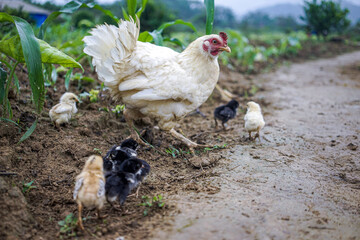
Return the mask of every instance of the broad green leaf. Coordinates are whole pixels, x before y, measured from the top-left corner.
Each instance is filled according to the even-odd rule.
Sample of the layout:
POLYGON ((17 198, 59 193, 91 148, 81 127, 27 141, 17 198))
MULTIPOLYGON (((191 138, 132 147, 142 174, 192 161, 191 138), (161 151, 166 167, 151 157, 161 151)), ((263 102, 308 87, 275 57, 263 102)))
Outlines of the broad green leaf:
POLYGON ((32 125, 25 133, 21 138, 18 143, 18 144, 22 142, 28 138, 34 131, 36 127, 38 120, 37 118, 33 123, 32 125))
MULTIPOLYGON (((44 63, 55 64, 59 64, 65 67, 75 67, 83 69, 80 63, 79 63, 69 56, 55 48, 51 46, 43 40, 36 39, 40 47, 41 55, 41 62, 44 63)), ((26 62, 24 56, 22 53, 22 47, 21 42, 19 36, 15 36, 0 42, 0 51, 22 63, 26 62)))
POLYGON ((149 33, 153 38, 154 43, 159 46, 163 46, 163 38, 161 34, 162 33, 157 30, 153 30, 155 31, 149 32, 149 33))
POLYGON ((207 35, 212 33, 214 18, 214 10, 215 12, 214 0, 204 0, 205 5, 206 9, 206 33, 207 35))
POLYGON ((154 39, 153 38, 148 31, 143 31, 145 32, 141 32, 139 36, 138 41, 145 42, 150 42, 154 39))
MULTIPOLYGON (((42 73, 42 67, 41 60, 40 47, 38 42, 34 35, 32 28, 29 23, 24 20, 20 18, 15 16, 11 16, 5 13, 0 13, 0 22, 7 21, 14 23, 18 32, 21 44, 22 51, 16 55, 23 54, 25 62, 27 66, 29 79, 33 97, 37 112, 40 113, 43 107, 45 90, 44 89, 44 81, 42 73)), ((0 47, 3 47, 2 43, 0 43, 0 47)))
POLYGON ((0 65, 0 104, 2 104, 4 100, 5 94, 5 86, 7 77, 7 73, 0 65))
POLYGON ((114 21, 118 22, 120 20, 115 16, 114 16, 110 10, 103 9, 100 5, 95 4, 91 3, 86 4, 76 0, 68 3, 61 9, 58 11, 51 13, 41 26, 39 32, 38 37, 39 39, 43 39, 45 34, 46 29, 50 23, 60 15, 60 14, 65 13, 72 13, 76 11, 80 8, 87 8, 96 9, 111 17, 114 21))
POLYGON ((184 45, 179 39, 175 38, 164 38, 163 41, 165 41, 173 43, 179 46, 183 49, 185 49, 185 46, 184 45))
POLYGON ((177 20, 170 22, 165 23, 160 26, 157 30, 157 32, 158 30, 161 34, 162 32, 165 28, 175 25, 180 24, 190 27, 194 32, 198 32, 197 31, 195 27, 192 23, 183 21, 184 20, 178 19, 177 20))

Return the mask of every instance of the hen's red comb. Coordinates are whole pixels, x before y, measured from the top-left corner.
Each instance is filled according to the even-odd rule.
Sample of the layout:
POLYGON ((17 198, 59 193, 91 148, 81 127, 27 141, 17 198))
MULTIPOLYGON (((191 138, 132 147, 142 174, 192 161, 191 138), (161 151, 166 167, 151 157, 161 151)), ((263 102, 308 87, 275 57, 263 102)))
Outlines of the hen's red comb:
POLYGON ((226 44, 227 42, 228 37, 227 34, 224 32, 220 32, 219 35, 223 40, 226 44))

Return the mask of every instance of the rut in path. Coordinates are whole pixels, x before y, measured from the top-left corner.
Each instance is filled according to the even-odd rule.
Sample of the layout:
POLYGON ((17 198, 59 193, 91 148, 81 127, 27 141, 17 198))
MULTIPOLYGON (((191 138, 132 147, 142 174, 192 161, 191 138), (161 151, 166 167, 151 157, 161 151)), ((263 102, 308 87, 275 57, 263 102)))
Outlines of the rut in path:
MULTIPOLYGON (((186 192, 170 198, 182 212, 174 217, 174 225, 167 230, 164 224, 158 223, 159 229, 154 235, 154 239, 360 239, 360 164, 358 151, 360 126, 360 51, 333 58, 314 61, 283 67, 271 74, 258 75, 257 82, 267 90, 256 95, 254 101, 262 99, 270 104, 264 108, 266 125, 262 132, 262 144, 242 142, 228 150, 226 156, 215 168, 219 175, 203 180, 219 186, 221 191, 212 195, 204 193, 199 194, 186 192)), ((234 131, 234 138, 247 135, 240 124, 234 131)), ((244 115, 237 116, 239 122, 244 115)))

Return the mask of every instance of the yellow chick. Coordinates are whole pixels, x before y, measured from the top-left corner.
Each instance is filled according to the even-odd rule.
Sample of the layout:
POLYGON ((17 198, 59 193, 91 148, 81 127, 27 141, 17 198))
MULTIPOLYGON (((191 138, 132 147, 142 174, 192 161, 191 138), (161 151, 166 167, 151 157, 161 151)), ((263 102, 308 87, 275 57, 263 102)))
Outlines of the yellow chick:
POLYGON ((249 139, 252 140, 251 133, 252 132, 257 132, 255 136, 254 140, 258 137, 260 142, 260 130, 265 126, 265 122, 262 115, 260 105, 254 102, 248 102, 247 105, 247 112, 244 118, 245 122, 245 128, 246 130, 249 134, 249 139))
POLYGON ((74 191, 73 196, 78 205, 78 223, 80 228, 84 231, 84 229, 81 216, 83 207, 92 208, 96 208, 97 210, 98 218, 100 218, 100 211, 103 207, 106 200, 105 193, 105 180, 103 172, 103 159, 101 156, 93 155, 88 158, 82 171, 76 178, 76 182, 74 191))
POLYGON ((60 125, 64 123, 68 123, 74 113, 75 114, 77 111, 76 102, 80 102, 79 101, 78 97, 74 94, 69 92, 67 92, 62 95, 60 99, 60 103, 59 103, 51 108, 49 114, 50 117, 52 122, 53 122, 58 129, 60 125))

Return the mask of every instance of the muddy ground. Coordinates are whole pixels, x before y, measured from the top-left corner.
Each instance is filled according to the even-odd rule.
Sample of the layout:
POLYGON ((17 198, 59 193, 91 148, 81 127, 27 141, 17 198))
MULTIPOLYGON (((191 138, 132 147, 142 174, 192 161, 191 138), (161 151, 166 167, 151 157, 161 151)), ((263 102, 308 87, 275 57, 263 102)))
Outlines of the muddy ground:
MULTIPOLYGON (((58 100, 64 91, 63 82, 58 80, 56 92, 51 87, 47 92, 45 110, 33 135, 20 145, 16 144, 22 134, 14 125, 2 122, 0 132, 0 171, 15 174, 0 177, 0 215, 3 219, 0 228, 0 239, 40 239, 69 238, 75 234, 81 239, 114 239, 122 235, 127 239, 295 239, 359 239, 360 220, 360 187, 358 149, 359 144, 360 82, 360 53, 356 52, 336 58, 284 66, 275 72, 264 75, 244 75, 223 69, 220 78, 220 83, 239 97, 241 107, 237 118, 229 123, 233 130, 227 131, 215 131, 212 116, 213 109, 223 103, 216 91, 200 109, 207 117, 192 114, 181 121, 183 133, 193 140, 221 146, 227 143, 226 149, 199 150, 195 158, 188 154, 186 147, 163 132, 152 130, 147 120, 137 122, 138 129, 149 129, 146 139, 154 146, 139 149, 139 156, 150 163, 153 170, 140 189, 140 196, 163 195, 165 204, 164 208, 152 207, 145 217, 142 197, 129 196, 122 211, 116 211, 108 206, 102 211, 109 216, 104 220, 96 220, 94 211, 84 211, 86 234, 71 229, 61 234, 58 223, 71 213, 77 214, 76 205, 72 199, 75 176, 80 172, 87 157, 94 153, 104 154, 113 144, 120 143, 129 133, 126 124, 112 113, 98 110, 105 107, 110 109, 116 105, 105 90, 97 103, 85 101, 79 105, 79 112, 71 123, 60 132, 53 127, 46 113, 58 100), (262 133, 262 142, 249 142, 243 129, 244 106, 248 100, 256 100, 262 107, 267 124, 262 133), (194 160, 212 160, 210 166, 194 167, 194 160), (35 188, 26 191, 22 185, 32 181, 35 188)), ((26 85, 26 77, 19 74, 24 88, 19 96, 14 95, 11 101, 15 118, 23 128, 29 127, 35 118, 30 102, 30 93, 26 85)), ((83 89, 90 90, 93 86, 80 86, 73 82, 70 90, 78 94, 83 89)))

